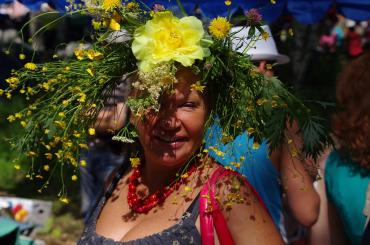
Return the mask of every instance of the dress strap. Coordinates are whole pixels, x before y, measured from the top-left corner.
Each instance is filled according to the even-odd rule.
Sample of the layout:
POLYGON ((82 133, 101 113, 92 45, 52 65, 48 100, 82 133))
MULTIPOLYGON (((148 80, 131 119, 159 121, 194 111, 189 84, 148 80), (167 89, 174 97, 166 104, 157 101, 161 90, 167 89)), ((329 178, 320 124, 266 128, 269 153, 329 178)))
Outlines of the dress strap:
POLYGON ((190 214, 190 218, 194 221, 195 224, 197 218, 199 214, 199 208, 200 198, 200 194, 198 194, 186 211, 185 214, 188 213, 190 214))

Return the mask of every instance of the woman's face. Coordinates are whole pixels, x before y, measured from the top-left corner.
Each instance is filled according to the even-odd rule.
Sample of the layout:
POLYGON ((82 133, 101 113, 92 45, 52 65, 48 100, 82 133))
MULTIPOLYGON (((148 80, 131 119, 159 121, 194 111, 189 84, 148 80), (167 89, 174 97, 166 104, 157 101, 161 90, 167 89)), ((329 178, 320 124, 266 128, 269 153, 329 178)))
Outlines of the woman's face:
POLYGON ((140 142, 143 148, 146 161, 155 162, 168 167, 175 168, 179 167, 187 161, 201 145, 205 123, 207 119, 207 113, 205 101, 201 93, 191 89, 191 85, 197 81, 199 81, 199 77, 192 73, 190 69, 183 68, 178 70, 176 75, 178 82, 175 87, 175 93, 164 96, 161 101, 161 108, 158 115, 148 113, 145 120, 135 120, 137 126, 140 142))

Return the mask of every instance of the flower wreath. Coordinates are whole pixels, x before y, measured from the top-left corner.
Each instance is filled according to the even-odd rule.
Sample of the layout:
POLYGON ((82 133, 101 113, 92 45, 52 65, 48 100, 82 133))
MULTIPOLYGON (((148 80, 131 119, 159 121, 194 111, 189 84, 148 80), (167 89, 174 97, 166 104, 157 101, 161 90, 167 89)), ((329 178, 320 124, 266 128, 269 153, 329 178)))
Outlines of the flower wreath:
MULTIPOLYGON (((165 92, 171 90, 176 82, 175 74, 178 66, 189 67, 202 78, 190 88, 202 92, 207 87, 214 106, 210 114, 208 125, 218 121, 222 128, 223 142, 232 141, 234 137, 246 131, 254 137, 256 144, 267 138, 271 151, 287 140, 284 133, 288 121, 297 120, 304 141, 302 154, 315 158, 330 141, 324 121, 286 89, 276 77, 268 78, 256 72, 255 67, 244 51, 240 53, 233 51, 231 42, 247 43, 250 48, 256 40, 268 37, 261 27, 262 22, 255 10, 246 16, 249 33, 247 37, 236 40, 235 33, 230 33, 231 25, 227 18, 219 17, 212 20, 207 28, 200 20, 193 16, 177 17, 160 5, 155 5, 151 8, 135 1, 130 1, 122 4, 120 0, 91 1, 87 8, 71 9, 69 14, 77 12, 89 14, 93 17, 93 42, 91 48, 77 48, 72 59, 59 59, 42 64, 28 63, 6 80, 10 87, 0 93, 10 99, 15 92, 24 95, 29 102, 28 106, 7 118, 10 122, 19 120, 23 128, 23 136, 12 140, 12 147, 30 158, 32 163, 27 176, 32 179, 48 171, 49 180, 55 170, 67 166, 77 169, 87 163, 77 160, 81 150, 87 149, 86 136, 96 134, 92 127, 109 93, 117 86, 117 81, 124 75, 137 74, 138 79, 131 86, 141 91, 140 96, 128 98, 127 104, 133 114, 142 118, 148 109, 159 111, 158 98, 165 92)), ((129 125, 115 133, 114 139, 129 143, 133 141, 137 135, 132 126, 129 125)), ((64 186, 60 197, 65 198, 64 186)), ((47 180, 40 190, 47 187, 47 180)), ((72 179, 78 179, 73 174, 72 179)))

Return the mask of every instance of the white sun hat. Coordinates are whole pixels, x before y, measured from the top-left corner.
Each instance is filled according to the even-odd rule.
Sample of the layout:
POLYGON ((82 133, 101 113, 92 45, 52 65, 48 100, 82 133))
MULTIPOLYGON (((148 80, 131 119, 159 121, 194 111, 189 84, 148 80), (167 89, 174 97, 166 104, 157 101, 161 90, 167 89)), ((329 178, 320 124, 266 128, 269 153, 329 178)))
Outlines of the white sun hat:
MULTIPOLYGON (((250 56, 252 61, 260 61, 264 60, 269 61, 274 61, 278 64, 287 64, 290 60, 288 56, 278 53, 276 45, 271 33, 271 31, 268 25, 262 26, 263 30, 269 34, 269 38, 266 40, 262 39, 262 37, 254 43, 252 47, 247 47, 248 43, 251 41, 247 38, 249 30, 249 27, 240 26, 234 27, 231 30, 232 33, 235 33, 233 37, 232 44, 233 49, 238 52, 243 52, 246 48, 246 54, 250 56)), ((259 33, 259 32, 256 28, 256 32, 259 33)))

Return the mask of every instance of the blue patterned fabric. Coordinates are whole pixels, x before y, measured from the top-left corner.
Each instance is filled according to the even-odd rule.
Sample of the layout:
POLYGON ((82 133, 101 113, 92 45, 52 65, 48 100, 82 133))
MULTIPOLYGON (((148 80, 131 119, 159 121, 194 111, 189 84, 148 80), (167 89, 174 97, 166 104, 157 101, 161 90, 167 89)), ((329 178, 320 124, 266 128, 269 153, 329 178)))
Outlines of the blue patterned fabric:
POLYGON ((230 166, 235 170, 245 176, 261 197, 269 211, 277 228, 280 225, 281 199, 280 174, 272 163, 268 156, 268 147, 267 142, 263 142, 257 150, 252 149, 253 147, 254 140, 245 133, 236 137, 234 141, 226 144, 222 144, 222 128, 216 123, 209 128, 206 132, 206 148, 209 149, 209 154, 218 162, 225 166, 230 166), (226 154, 222 156, 212 149, 212 146, 226 154), (240 169, 231 165, 233 163, 241 163, 240 169))

